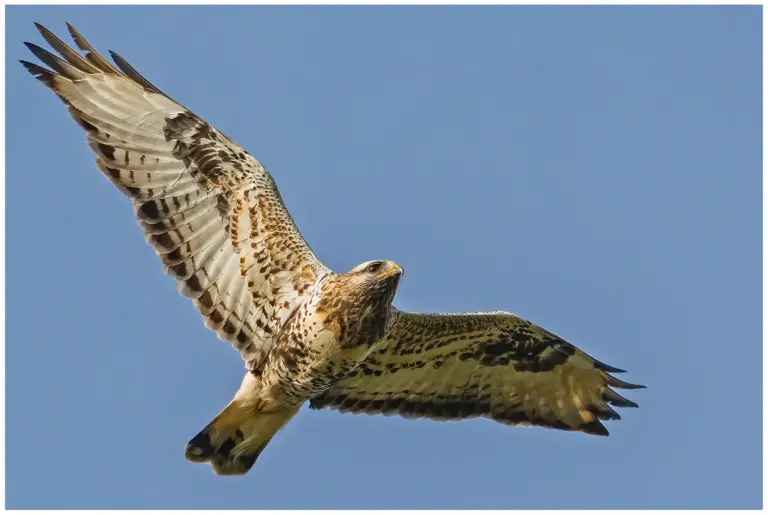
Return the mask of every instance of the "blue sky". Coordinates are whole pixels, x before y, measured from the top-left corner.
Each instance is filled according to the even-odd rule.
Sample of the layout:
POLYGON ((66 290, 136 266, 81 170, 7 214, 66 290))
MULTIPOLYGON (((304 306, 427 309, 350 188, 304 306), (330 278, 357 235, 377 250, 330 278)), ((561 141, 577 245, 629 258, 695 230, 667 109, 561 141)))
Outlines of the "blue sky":
POLYGON ((7 507, 12 508, 759 508, 762 502, 761 285, 761 7, 449 7, 225 7, 44 7, 6 8, 7 180, 7 507), (609 425, 609 439, 535 428, 511 428, 483 420, 442 423, 303 410, 272 443, 246 477, 225 479, 183 459, 184 446, 230 399, 244 374, 239 356, 205 328, 190 302, 178 295, 140 232, 126 199, 99 175, 81 130, 70 120, 63 105, 16 62, 30 57, 22 41, 43 42, 31 22, 37 21, 66 37, 65 21, 71 22, 100 50, 114 49, 157 85, 244 146, 270 169, 301 231, 324 263, 339 272, 372 258, 395 259, 407 270, 394 303, 402 309, 417 311, 509 310, 541 324, 609 364, 630 370, 625 379, 650 387, 629 395, 641 405, 609 425))

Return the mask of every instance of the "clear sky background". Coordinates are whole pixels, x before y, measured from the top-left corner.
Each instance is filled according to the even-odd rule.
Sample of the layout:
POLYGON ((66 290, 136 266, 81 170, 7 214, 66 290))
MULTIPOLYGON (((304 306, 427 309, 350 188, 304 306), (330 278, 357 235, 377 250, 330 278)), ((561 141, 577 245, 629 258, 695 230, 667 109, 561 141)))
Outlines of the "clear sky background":
POLYGON ((7 8, 7 503, 10 508, 760 508, 762 500, 761 285, 761 7, 483 7, 291 7, 46 7, 7 8), (230 400, 244 373, 239 356, 204 327, 191 303, 177 294, 136 224, 127 199, 100 176, 81 130, 69 118, 63 105, 16 62, 31 58, 22 41, 43 42, 31 22, 38 20, 68 40, 64 22, 72 22, 99 50, 116 49, 150 80, 247 148, 270 169, 296 222, 318 256, 338 272, 372 258, 396 259, 407 271, 394 303, 402 309, 418 311, 511 310, 559 334, 605 362, 629 370, 626 379, 649 387, 629 394, 641 408, 620 410, 624 420, 609 423, 609 439, 536 428, 513 428, 483 420, 442 423, 304 410, 277 436, 245 478, 224 478, 183 459, 184 445, 230 400))

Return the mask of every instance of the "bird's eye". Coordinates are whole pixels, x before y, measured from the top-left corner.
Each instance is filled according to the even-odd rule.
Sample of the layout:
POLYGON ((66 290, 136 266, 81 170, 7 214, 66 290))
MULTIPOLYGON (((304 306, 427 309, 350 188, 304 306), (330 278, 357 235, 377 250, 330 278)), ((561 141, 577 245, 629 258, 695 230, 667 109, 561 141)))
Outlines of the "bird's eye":
POLYGON ((377 273, 381 268, 382 264, 380 262, 376 262, 371 264, 366 268, 366 272, 371 273, 377 273))

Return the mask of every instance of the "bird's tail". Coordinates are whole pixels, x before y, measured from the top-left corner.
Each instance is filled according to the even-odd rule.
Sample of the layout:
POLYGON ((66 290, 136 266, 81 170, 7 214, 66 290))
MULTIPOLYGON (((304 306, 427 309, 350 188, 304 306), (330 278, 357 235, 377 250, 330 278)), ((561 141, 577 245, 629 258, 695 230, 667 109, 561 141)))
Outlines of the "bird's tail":
POLYGON ((292 408, 266 412, 257 411, 251 406, 246 406, 234 400, 222 412, 187 444, 185 456, 188 461, 199 463, 210 462, 217 475, 243 475, 251 469, 259 455, 277 432, 299 411, 292 408))

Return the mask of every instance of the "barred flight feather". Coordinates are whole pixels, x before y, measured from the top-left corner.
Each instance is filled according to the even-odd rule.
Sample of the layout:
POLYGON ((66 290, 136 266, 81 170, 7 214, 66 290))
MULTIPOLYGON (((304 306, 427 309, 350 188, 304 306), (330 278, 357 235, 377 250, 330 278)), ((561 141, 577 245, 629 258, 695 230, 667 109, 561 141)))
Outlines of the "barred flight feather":
POLYGON ((311 400, 311 407, 318 409, 328 407, 342 412, 395 415, 411 418, 423 417, 438 420, 456 420, 473 417, 485 417, 509 425, 534 425, 604 435, 609 433, 600 421, 621 418, 609 405, 620 407, 638 407, 617 393, 611 387, 634 389, 644 387, 619 380, 608 373, 622 371, 600 362, 548 331, 510 313, 497 312, 464 314, 416 314, 397 311, 392 325, 373 353, 346 377, 332 385, 327 391, 311 400))
POLYGON ((259 369, 283 320, 300 305, 307 280, 302 280, 301 271, 308 265, 313 272, 311 281, 327 273, 301 236, 285 208, 273 179, 262 165, 247 152, 190 111, 160 91, 117 54, 111 53, 117 67, 104 58, 71 26, 67 26, 78 48, 87 54, 82 56, 41 25, 36 26, 58 56, 30 42, 27 46, 49 69, 23 61, 24 66, 63 100, 73 118, 83 127, 102 174, 131 200, 140 225, 167 272, 179 282, 179 292, 193 300, 207 326, 242 352, 248 369, 259 369), (288 273, 289 280, 275 274, 275 268, 288 273))

